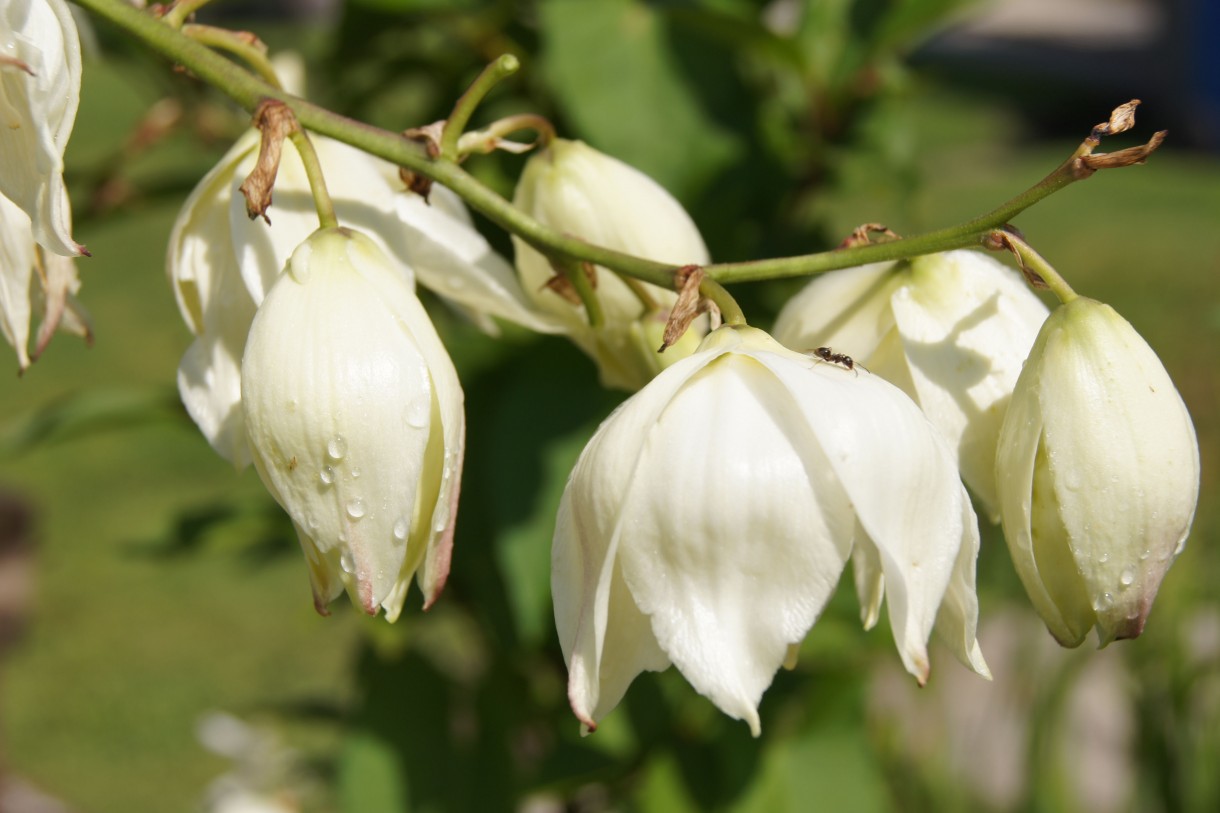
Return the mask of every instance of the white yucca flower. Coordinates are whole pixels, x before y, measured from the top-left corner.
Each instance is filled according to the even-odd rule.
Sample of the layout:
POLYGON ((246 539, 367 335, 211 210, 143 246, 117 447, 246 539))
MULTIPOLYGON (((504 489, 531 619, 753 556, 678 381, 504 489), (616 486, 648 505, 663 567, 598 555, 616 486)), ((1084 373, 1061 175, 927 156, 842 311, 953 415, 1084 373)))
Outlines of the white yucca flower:
MULTIPOLYGON (((240 361, 253 313, 280 275, 293 251, 317 228, 317 216, 304 167, 294 148, 284 149, 275 187, 270 225, 249 219, 239 187, 255 163, 259 135, 253 131, 243 136, 192 193, 175 223, 168 250, 167 270, 184 319, 196 338, 179 365, 178 386, 186 409, 217 452, 241 468, 249 462, 240 404, 240 361)), ((531 310, 510 267, 476 230, 459 198, 445 188, 433 187, 431 205, 402 186, 394 166, 340 142, 314 135, 313 140, 341 224, 361 230, 395 259, 409 285, 414 277, 479 317, 496 316, 539 330, 556 330, 552 320, 531 310)))
POLYGON ((427 606, 437 598, 448 573, 464 443, 463 393, 449 357, 403 271, 369 238, 346 228, 320 229, 294 252, 286 270, 267 295, 252 323, 241 367, 242 404, 254 462, 266 486, 291 517, 309 564, 317 607, 324 612, 326 604, 346 588, 355 603, 371 615, 381 607, 392 622, 399 616, 412 576, 416 574, 427 606))
MULTIPOLYGON (((529 160, 518 182, 513 205, 554 230, 600 246, 674 265, 705 265, 709 260, 707 249, 690 216, 666 190, 642 172, 579 141, 556 139, 529 160)), ((602 309, 605 324, 593 329, 583 307, 575 304, 547 284, 557 275, 549 260, 518 237, 514 237, 517 269, 525 289, 539 307, 558 318, 568 336, 597 363, 603 385, 635 391, 666 366, 690 354, 707 329, 706 319, 695 322, 684 341, 658 354, 666 318, 676 299, 676 292, 645 283, 638 285, 657 306, 651 313, 623 279, 603 268, 596 268, 596 294, 602 309)))
POLYGON ((63 179, 63 155, 76 117, 81 83, 81 58, 79 36, 68 5, 61 0, 5 0, 0 3, 0 192, 30 217, 34 240, 49 252, 65 256, 79 256, 84 249, 71 238, 70 208, 63 179))
POLYGON ((1200 457, 1194 428, 1186 406, 1157 356, 1132 326, 1109 306, 1081 296, 1059 307, 1044 324, 1018 381, 1000 434, 997 467, 1004 533, 1017 570, 1034 605, 1056 639, 1065 646, 1078 646, 1095 625, 1102 646, 1116 639, 1137 637, 1142 631, 1164 575, 1185 544, 1197 505, 1200 477, 1200 457))
POLYGON ((963 662, 987 675, 975 637, 977 610, 974 582, 979 539, 976 521, 948 447, 912 401, 883 379, 788 351, 760 330, 726 326, 709 335, 696 353, 662 372, 607 419, 583 451, 562 497, 553 544, 552 585, 559 638, 569 667, 569 698, 576 716, 590 729, 619 702, 635 675, 674 663, 691 684, 729 716, 745 720, 759 734, 759 698, 825 607, 849 557, 853 558, 866 621, 873 621, 886 591, 892 629, 903 664, 922 683, 929 675, 926 645, 934 625, 963 662))
POLYGON ((999 512, 995 478, 996 442, 1007 405, 1021 367, 1049 310, 1016 272, 981 252, 963 250, 835 271, 817 277, 785 305, 775 324, 774 337, 788 348, 804 351, 827 345, 847 353, 873 372, 894 383, 918 403, 956 451, 962 476, 996 522, 999 512))

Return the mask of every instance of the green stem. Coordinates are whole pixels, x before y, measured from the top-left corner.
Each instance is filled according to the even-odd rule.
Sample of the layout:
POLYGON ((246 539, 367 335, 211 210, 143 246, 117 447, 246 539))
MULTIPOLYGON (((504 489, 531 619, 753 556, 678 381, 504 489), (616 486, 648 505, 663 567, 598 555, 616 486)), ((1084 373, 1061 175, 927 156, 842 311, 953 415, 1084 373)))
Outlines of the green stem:
POLYGON ((1003 225, 1030 206, 1079 179, 1074 173, 1074 161, 1078 156, 1074 155, 1038 183, 990 212, 959 225, 907 238, 801 256, 735 263, 715 264, 704 267, 705 273, 722 283, 728 283, 807 275, 870 263, 896 260, 961 248, 978 246, 984 234, 1003 225))
POLYGON ((162 20, 173 28, 181 28, 186 20, 199 9, 208 4, 212 0, 177 0, 169 10, 163 15, 162 20))
MULTIPOLYGON (((546 255, 572 261, 587 261, 665 288, 673 288, 673 273, 682 265, 662 263, 597 246, 546 227, 518 209, 449 160, 431 159, 423 145, 397 134, 352 120, 276 89, 215 52, 121 0, 75 0, 79 4, 109 20, 225 94, 252 113, 263 99, 276 98, 290 107, 303 127, 346 143, 421 174, 449 188, 500 227, 516 235, 546 255)), ((801 256, 748 262, 707 265, 703 269, 710 279, 726 283, 805 275, 874 262, 888 261, 978 245, 986 232, 1000 227, 1026 208, 1088 174, 1077 174, 1075 154, 1042 180, 991 212, 960 225, 909 238, 801 256)), ((516 57, 503 56, 489 67, 457 103, 442 137, 454 155, 462 130, 478 103, 493 85, 516 68, 516 57)))
POLYGON ((297 129, 289 135, 303 163, 319 219, 321 228, 331 228, 339 226, 332 199, 329 194, 320 163, 312 142, 305 131, 297 129))
POLYGON ((724 324, 733 325, 746 325, 747 323, 744 313, 736 301, 723 286, 709 277, 705 277, 700 286, 701 295, 714 303, 720 311, 724 324))
POLYGON ((263 80, 276 89, 282 90, 282 85, 264 49, 257 46, 236 32, 212 26, 193 24, 182 25, 182 33, 194 40, 207 46, 234 54, 250 66, 263 80))
POLYGON ((472 114, 490 90, 498 83, 518 70, 521 64, 515 55, 503 54, 484 69, 479 76, 462 95, 457 101, 443 128, 440 146, 440 156, 446 160, 456 162, 458 158, 458 142, 472 114))
POLYGON ((591 327, 597 328, 604 324, 604 314, 601 307, 601 302, 595 291, 582 263, 578 262, 566 262, 561 265, 565 276, 572 285, 585 307, 588 322, 591 327))
POLYGON ((1014 252, 1023 268, 1033 272, 1045 282, 1047 288, 1051 290, 1061 302, 1065 304, 1079 297, 1062 276, 1034 249, 1020 237, 1010 231, 1002 230, 995 234, 998 242, 1014 252))
POLYGON ((513 142, 522 152, 536 147, 545 148, 555 139, 556 135, 553 124, 543 116, 528 113, 511 116, 495 121, 485 129, 463 133, 458 141, 457 149, 460 159, 471 153, 490 153, 501 147, 505 136, 523 130, 533 130, 538 135, 534 143, 513 142))

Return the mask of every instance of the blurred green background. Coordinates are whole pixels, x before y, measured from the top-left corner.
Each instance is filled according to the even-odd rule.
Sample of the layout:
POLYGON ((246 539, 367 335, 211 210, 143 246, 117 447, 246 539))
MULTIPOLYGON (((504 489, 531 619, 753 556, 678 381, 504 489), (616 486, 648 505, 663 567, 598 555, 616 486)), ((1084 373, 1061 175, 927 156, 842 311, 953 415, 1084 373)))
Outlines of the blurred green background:
MULTIPOLYGON (((0 776, 20 780, 80 811, 198 810, 219 775, 282 794, 285 809, 362 811, 1217 810, 1220 802, 1220 616, 1217 489, 1220 308, 1220 159, 1171 139, 1144 167, 1098 174, 1027 211, 1015 223, 1080 292, 1114 304, 1160 354, 1195 418, 1203 459, 1203 491, 1191 541, 1166 581, 1144 637, 1099 652, 1059 650, 1024 599, 998 532, 987 527, 979 567, 982 644, 997 680, 986 684, 937 651, 931 684, 920 692, 902 671, 886 628, 864 633, 847 583, 806 640, 797 670, 780 674, 762 701, 763 735, 758 741, 692 691, 675 671, 642 675, 596 735, 582 740, 565 701, 565 672, 549 613, 549 543, 557 497, 583 442, 623 396, 599 390, 591 366, 563 341, 510 331, 497 342, 429 302, 467 390, 469 439, 453 574, 443 599, 424 617, 416 594, 395 627, 336 603, 332 618, 317 617, 292 529, 251 471, 236 473, 212 452, 176 403, 175 368, 189 341, 164 276, 165 240, 185 195, 245 125, 243 116, 104 26, 97 30, 102 53, 89 60, 68 165, 78 237, 95 255, 79 264, 98 339, 91 349, 64 335, 22 379, 0 375, 0 487, 27 501, 35 516, 32 593, 22 638, 0 654, 0 776), (233 762, 200 743, 199 721, 219 709, 257 726, 278 744, 233 762), (166 137, 136 150, 128 140, 147 109, 165 98, 185 111, 166 137)), ((523 71, 492 95, 473 123, 528 109, 552 117, 562 135, 582 138, 654 175, 688 206, 718 260, 746 259, 830 248, 861 222, 881 221, 904 235, 965 220, 1029 186, 1065 158, 1088 129, 1135 92, 1013 68, 988 73, 930 35, 973 5, 952 0, 756 2, 365 0, 340 7, 325 22, 235 17, 254 4, 218 3, 212 22, 255 30, 273 46, 303 51, 316 100, 395 130, 437 120, 486 61, 507 50, 522 56, 523 71)), ((750 318, 763 326, 800 281, 738 287, 750 318)), ((508 196, 522 159, 499 156, 469 162, 479 176, 508 196)), ((1148 95, 1130 145, 1184 113, 1148 95)))

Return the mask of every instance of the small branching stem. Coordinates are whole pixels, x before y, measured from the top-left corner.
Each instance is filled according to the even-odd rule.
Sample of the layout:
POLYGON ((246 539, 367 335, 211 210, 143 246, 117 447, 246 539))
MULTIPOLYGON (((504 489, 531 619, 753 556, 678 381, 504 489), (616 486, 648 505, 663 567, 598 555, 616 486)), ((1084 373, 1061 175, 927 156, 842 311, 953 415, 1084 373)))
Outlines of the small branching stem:
POLYGON ((310 187, 321 228, 332 228, 339 225, 333 202, 328 190, 317 153, 311 140, 305 131, 298 129, 290 134, 290 138, 302 161, 310 187))

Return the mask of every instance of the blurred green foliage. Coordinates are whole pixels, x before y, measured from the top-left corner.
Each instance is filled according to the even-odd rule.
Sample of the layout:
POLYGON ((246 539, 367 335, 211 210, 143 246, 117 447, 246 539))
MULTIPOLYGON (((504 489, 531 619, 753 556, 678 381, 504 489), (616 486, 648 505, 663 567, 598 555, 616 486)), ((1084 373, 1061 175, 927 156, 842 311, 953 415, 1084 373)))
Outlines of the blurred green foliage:
MULTIPOLYGON (((584 442, 622 396, 601 390, 587 361, 561 340, 510 331, 494 342, 434 302, 429 303, 467 390, 469 438, 453 574, 441 602, 424 617, 414 600, 394 628, 336 604, 334 618, 316 618, 292 530, 250 471, 236 475, 211 452, 174 401, 175 365, 188 340, 163 277, 163 249, 177 206, 244 123, 216 98, 102 30, 108 61, 90 62, 69 164, 78 230, 96 257, 80 266, 99 337, 91 351, 62 336, 23 380, 0 380, 0 483, 24 493, 40 511, 39 590, 28 638, 0 664, 0 722, 5 765, 82 810, 160 811, 192 807, 226 764, 196 743, 192 727, 203 712, 218 707, 274 727, 297 752, 309 787, 304 809, 358 811, 621 810, 1213 810, 1220 806, 1220 613, 1216 499, 1220 233, 1220 161, 1163 150, 1145 168, 1103 174, 1040 204, 1017 224, 1080 291, 1115 304, 1161 354, 1198 422, 1205 488, 1191 545, 1169 577, 1145 637, 1099 654, 1057 650, 1024 601, 997 530, 989 528, 979 566, 985 649, 998 680, 986 685, 937 653, 931 686, 919 693, 894 675, 897 659, 885 629, 861 633, 850 585, 843 587, 806 641, 797 670, 781 673, 762 702, 763 737, 720 714, 673 671, 641 677, 595 735, 582 739, 567 707, 563 659, 554 636, 549 593, 549 543, 557 497, 584 442), (167 95, 184 105, 179 126, 146 150, 122 146, 143 111, 167 95), (1110 807, 1083 779, 1111 780, 1116 800, 1110 807)), ((687 205, 719 260, 826 249, 863 221, 883 221, 903 234, 957 222, 990 208, 1051 170, 1075 145, 1032 141, 1004 102, 963 95, 910 72, 904 55, 961 3, 945 0, 682 1, 353 0, 332 29, 257 29, 273 46, 307 50, 312 97, 341 111, 396 130, 437 120, 486 61, 507 50, 523 58, 522 74, 496 90, 473 124, 525 110, 552 117, 562 135, 581 138, 651 173, 687 205)), ((762 325, 800 282, 740 286, 743 304, 762 325)), ((498 156, 470 160, 479 177, 508 195, 522 158, 498 156)), ((1119 99, 1080 112, 1082 136, 1119 99)))

